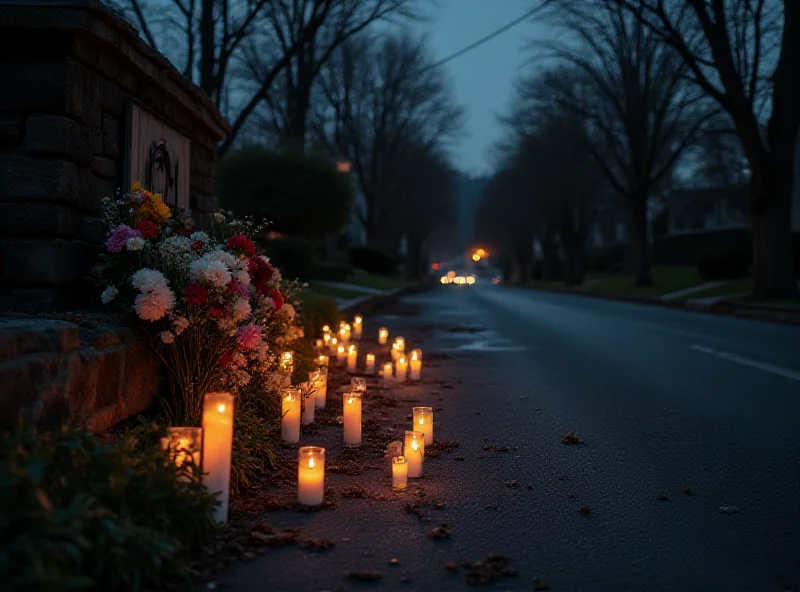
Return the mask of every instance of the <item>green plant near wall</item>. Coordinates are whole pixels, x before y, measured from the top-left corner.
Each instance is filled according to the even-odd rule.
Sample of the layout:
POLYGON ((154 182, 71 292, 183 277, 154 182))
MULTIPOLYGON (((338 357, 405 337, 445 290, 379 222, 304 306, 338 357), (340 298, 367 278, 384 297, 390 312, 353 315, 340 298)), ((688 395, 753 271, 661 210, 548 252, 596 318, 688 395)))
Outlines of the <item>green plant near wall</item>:
POLYGON ((211 516, 217 502, 201 483, 198 474, 188 474, 167 461, 158 444, 161 433, 155 428, 142 428, 112 444, 106 444, 88 432, 67 430, 45 435, 21 428, 5 434, 0 449, 0 582, 11 589, 23 591, 74 590, 114 590, 137 591, 172 583, 190 586, 189 557, 207 542, 215 530, 211 516))

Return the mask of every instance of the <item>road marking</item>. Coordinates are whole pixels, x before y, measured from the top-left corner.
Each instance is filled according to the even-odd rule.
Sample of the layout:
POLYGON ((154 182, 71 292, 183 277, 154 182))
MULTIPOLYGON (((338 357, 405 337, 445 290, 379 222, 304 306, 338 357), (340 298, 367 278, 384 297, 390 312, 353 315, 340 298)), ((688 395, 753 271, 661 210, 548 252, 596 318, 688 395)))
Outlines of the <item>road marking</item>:
POLYGON ((696 344, 692 344, 690 349, 715 356, 725 360, 729 361, 787 378, 793 380, 800 381, 800 372, 776 365, 747 358, 734 353, 722 351, 696 344))

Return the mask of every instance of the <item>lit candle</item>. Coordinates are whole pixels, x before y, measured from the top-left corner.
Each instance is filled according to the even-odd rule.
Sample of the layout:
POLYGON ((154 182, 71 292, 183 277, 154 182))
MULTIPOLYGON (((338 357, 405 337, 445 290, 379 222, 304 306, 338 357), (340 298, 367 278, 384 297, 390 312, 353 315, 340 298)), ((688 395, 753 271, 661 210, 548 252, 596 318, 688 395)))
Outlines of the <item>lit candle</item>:
POLYGON ((337 345, 337 352, 336 356, 338 365, 344 365, 346 361, 347 355, 346 349, 344 345, 337 345))
POLYGON ((366 374, 375 374, 375 360, 376 362, 375 354, 371 353, 367 353, 365 358, 366 362, 366 374))
POLYGON ((405 351, 405 343, 403 337, 396 337, 393 343, 392 348, 392 358, 396 360, 400 356, 404 355, 405 351))
POLYGON ((404 456, 393 457, 392 464, 392 488, 399 491, 405 490, 407 486, 408 470, 408 462, 404 456))
POLYGON ((432 407, 420 406, 413 407, 413 427, 415 431, 424 432, 424 442, 427 446, 433 444, 433 432, 434 428, 433 413, 432 407))
POLYGON ((386 362, 383 366, 382 376, 383 376, 384 383, 392 382, 393 378, 393 366, 391 362, 386 362))
POLYGON ((281 390, 282 409, 281 428, 281 437, 283 441, 290 443, 295 443, 299 442, 300 436, 301 409, 301 394, 297 388, 291 387, 286 387, 281 390))
POLYGON ((326 408, 327 382, 327 378, 328 370, 326 366, 320 366, 320 368, 316 371, 309 373, 309 381, 314 389, 316 390, 315 399, 315 404, 317 408, 326 408))
POLYGON ((303 401, 301 421, 303 425, 308 425, 313 423, 315 418, 315 407, 316 409, 315 397, 316 393, 309 382, 299 383, 298 387, 303 401))
POLYGON ((203 456, 202 460, 205 484, 210 492, 219 494, 218 499, 220 503, 216 508, 214 517, 217 522, 223 523, 227 522, 234 419, 234 399, 232 394, 222 392, 206 394, 204 398, 202 422, 203 436, 202 440, 203 456))
POLYGON ((316 351, 319 353, 323 351, 324 351, 324 344, 325 346, 323 339, 316 339, 315 343, 316 351))
POLYGON ((323 503, 324 491, 325 453, 325 448, 313 446, 304 446, 298 450, 298 503, 311 506, 323 503))
POLYGON ((329 341, 329 345, 331 353, 335 354, 337 352, 338 342, 338 338, 336 337, 332 337, 329 341))
POLYGON ((202 428, 192 427, 169 427, 167 430, 167 437, 162 438, 162 449, 168 452, 171 460, 179 468, 184 467, 187 463, 191 465, 185 468, 190 472, 193 470, 191 466, 200 468, 200 462, 202 443, 202 428))
POLYGON ((319 355, 317 358, 317 364, 319 367, 323 367, 327 368, 329 365, 329 357, 326 355, 319 355))
POLYGON ((356 344, 349 344, 347 351, 347 371, 350 373, 355 373, 357 368, 357 364, 358 350, 356 344))
POLYGON ((347 445, 357 445, 361 443, 362 415, 362 392, 350 392, 343 395, 343 415, 344 443, 347 445))
POLYGON ((293 370, 293 352, 287 351, 281 354, 280 366, 281 372, 284 376, 284 386, 290 386, 293 370))
POLYGON ((346 343, 350 341, 351 333, 351 328, 349 324, 345 324, 339 328, 339 341, 346 343))
POLYGON ((351 380, 351 392, 357 392, 366 393, 367 389, 366 379, 362 377, 352 377, 351 380))
POLYGON ((422 354, 421 350, 415 349, 410 352, 410 363, 409 361, 410 378, 412 381, 416 381, 420 380, 421 375, 422 363, 422 354))
POLYGON ((323 341, 324 345, 326 348, 330 348, 331 334, 326 332, 323 336, 323 341))
POLYGON ((328 325, 324 325, 322 328, 323 335, 332 333, 331 332, 331 330, 329 326, 328 325))
POLYGON ((407 360, 403 355, 396 360, 395 374, 397 382, 406 382, 408 364, 407 360))
POLYGON ((422 476, 424 453, 424 433, 416 431, 406 431, 404 443, 404 455, 408 463, 408 477, 414 478, 422 476))
POLYGON ((363 324, 363 317, 360 315, 356 315, 354 318, 353 327, 355 340, 360 340, 362 336, 363 324))
POLYGON ((389 332, 387 328, 383 327, 379 329, 378 337, 380 346, 381 345, 385 345, 387 342, 389 336, 389 332))

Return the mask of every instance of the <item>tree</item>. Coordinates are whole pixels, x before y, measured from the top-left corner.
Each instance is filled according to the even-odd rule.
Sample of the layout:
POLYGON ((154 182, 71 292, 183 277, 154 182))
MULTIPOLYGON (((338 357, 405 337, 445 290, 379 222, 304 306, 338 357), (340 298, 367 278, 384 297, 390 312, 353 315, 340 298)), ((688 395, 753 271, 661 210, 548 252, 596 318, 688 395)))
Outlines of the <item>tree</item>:
POLYGON ((364 201, 364 211, 359 217, 366 231, 368 244, 382 246, 381 241, 393 238, 383 231, 401 204, 402 189, 409 170, 395 165, 395 160, 414 149, 431 150, 446 145, 459 131, 463 115, 462 109, 454 104, 448 83, 440 69, 435 67, 424 38, 414 38, 406 32, 377 39, 363 35, 344 44, 323 70, 321 87, 326 100, 318 104, 313 126, 317 138, 326 144, 331 152, 342 154, 352 163, 352 170, 364 201))
POLYGON ((577 43, 550 45, 552 52, 570 67, 558 69, 534 79, 527 90, 534 104, 551 104, 580 116, 588 123, 591 141, 586 144, 610 185, 624 198, 629 214, 637 285, 652 285, 647 224, 647 205, 656 184, 668 174, 690 144, 705 121, 714 112, 701 102, 702 96, 684 83, 688 69, 676 52, 622 8, 604 0, 587 0, 583 2, 558 0, 557 22, 571 34, 577 43))
POLYGON ((654 35, 678 53, 694 83, 712 98, 730 115, 751 170, 750 214, 753 232, 754 296, 760 299, 775 297, 800 297, 794 273, 791 230, 792 196, 800 119, 800 4, 795 0, 686 0, 668 3, 663 0, 605 0, 624 8, 654 35), (766 128, 761 125, 763 109, 769 112, 766 128))

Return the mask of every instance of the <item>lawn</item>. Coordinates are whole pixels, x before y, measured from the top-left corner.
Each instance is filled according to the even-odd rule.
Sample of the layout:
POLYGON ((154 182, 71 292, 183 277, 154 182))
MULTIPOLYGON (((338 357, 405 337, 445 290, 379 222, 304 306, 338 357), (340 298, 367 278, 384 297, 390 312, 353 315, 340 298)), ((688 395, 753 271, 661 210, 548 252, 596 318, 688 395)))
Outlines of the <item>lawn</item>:
POLYGON ((749 294, 752 289, 752 278, 744 278, 737 280, 730 280, 721 285, 694 292, 686 297, 690 299, 698 299, 727 296, 729 295, 739 297, 743 294, 749 294))
POLYGON ((322 284, 311 281, 309 284, 309 289, 314 293, 319 295, 331 297, 337 299, 348 300, 366 295, 364 292, 322 284))
POLYGON ((583 285, 574 287, 575 291, 636 296, 657 297, 697 285, 704 282, 694 266, 654 266, 652 270, 654 285, 650 286, 636 286, 634 276, 629 274, 617 274, 594 277, 588 277, 583 285))
POLYGON ((354 273, 347 277, 346 283, 387 291, 407 287, 415 283, 401 277, 375 275, 357 269, 354 273))

